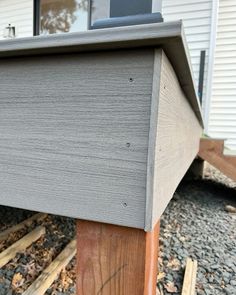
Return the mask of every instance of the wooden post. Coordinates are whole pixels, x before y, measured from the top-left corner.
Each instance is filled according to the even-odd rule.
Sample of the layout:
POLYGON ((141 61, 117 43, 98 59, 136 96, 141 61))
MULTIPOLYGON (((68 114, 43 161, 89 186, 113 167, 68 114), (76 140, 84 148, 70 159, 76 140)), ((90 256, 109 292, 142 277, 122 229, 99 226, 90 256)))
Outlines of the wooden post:
POLYGON ((149 233, 144 232, 143 230, 86 221, 78 221, 77 228, 77 295, 156 295, 157 266, 159 239, 159 224, 158 222, 153 231, 149 233))
POLYGON ((200 159, 201 158, 196 158, 192 163, 189 169, 185 175, 185 178, 190 180, 195 179, 202 179, 204 174, 204 160, 200 159))

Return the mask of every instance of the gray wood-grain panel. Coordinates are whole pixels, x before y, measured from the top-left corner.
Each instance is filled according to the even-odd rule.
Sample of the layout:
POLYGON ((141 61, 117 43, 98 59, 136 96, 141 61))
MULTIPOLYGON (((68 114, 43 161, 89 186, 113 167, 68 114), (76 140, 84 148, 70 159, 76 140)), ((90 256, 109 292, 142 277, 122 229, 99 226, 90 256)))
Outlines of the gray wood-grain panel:
POLYGON ((150 47, 160 47, 164 50, 174 69, 178 78, 179 82, 200 122, 203 125, 200 105, 196 93, 192 72, 191 65, 184 33, 182 21, 169 22, 122 27, 102 29, 76 33, 62 34, 58 34, 47 36, 39 36, 31 38, 23 38, 0 41, 0 58, 4 58, 16 56, 53 54, 58 53, 81 52, 90 51, 111 50, 125 48, 150 47))
POLYGON ((157 131, 158 125, 157 127, 159 108, 160 87, 161 77, 162 55, 162 49, 156 49, 154 52, 154 64, 152 93, 151 108, 150 118, 149 139, 148 147, 147 170, 146 194, 145 230, 149 230, 152 229, 153 223, 153 215, 152 210, 153 212, 154 198, 154 187, 155 177, 154 173, 155 169, 156 145, 157 137, 157 131))
POLYGON ((0 60, 0 204, 5 205, 58 214, 79 218, 135 227, 144 228, 145 216, 147 159, 153 76, 154 49, 136 49, 109 52, 74 54, 66 55, 18 57, 0 60))
POLYGON ((149 141, 147 184, 147 200, 145 230, 150 231, 159 219, 168 204, 181 180, 199 151, 199 139, 201 135, 202 129, 197 117, 185 95, 180 85, 175 72, 164 52, 158 49, 155 53, 156 74, 154 74, 153 85, 152 110, 158 110, 157 112, 152 111, 150 130, 149 141))
POLYGON ((151 230, 165 209, 181 179, 197 153, 202 126, 201 112, 195 89, 181 22, 166 23, 107 29, 71 34, 0 41, 0 204, 85 219, 151 230))

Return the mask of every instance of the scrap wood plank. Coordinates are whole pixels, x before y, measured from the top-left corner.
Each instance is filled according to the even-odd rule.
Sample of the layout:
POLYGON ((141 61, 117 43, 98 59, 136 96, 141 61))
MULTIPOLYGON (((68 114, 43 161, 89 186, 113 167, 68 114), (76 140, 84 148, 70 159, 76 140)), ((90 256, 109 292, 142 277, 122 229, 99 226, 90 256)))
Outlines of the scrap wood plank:
POLYGON ((4 231, 0 233, 0 241, 1 241, 7 238, 10 234, 18 231, 26 227, 26 226, 30 226, 35 221, 40 221, 46 218, 47 216, 47 214, 45 213, 38 213, 34 215, 20 223, 12 227, 7 229, 4 231))
POLYGON ((200 158, 206 161, 213 166, 219 170, 223 173, 228 177, 236 181, 236 157, 233 153, 225 152, 224 147, 224 140, 218 140, 214 139, 202 138, 200 142, 200 147, 198 155, 200 158))
POLYGON ((39 226, 31 232, 29 233, 19 240, 2 252, 0 254, 0 268, 2 267, 15 257, 17 253, 21 252, 27 248, 34 242, 38 240, 41 236, 45 234, 46 230, 45 227, 41 226, 39 226))
POLYGON ((63 268, 68 264, 75 255, 76 253, 76 239, 73 239, 66 247, 56 258, 41 274, 33 283, 22 295, 43 295, 51 285, 58 276, 63 268))
POLYGON ((182 295, 195 295, 196 276, 197 274, 197 261, 192 261, 192 259, 188 258, 187 259, 186 267, 185 271, 184 282, 182 290, 182 295))

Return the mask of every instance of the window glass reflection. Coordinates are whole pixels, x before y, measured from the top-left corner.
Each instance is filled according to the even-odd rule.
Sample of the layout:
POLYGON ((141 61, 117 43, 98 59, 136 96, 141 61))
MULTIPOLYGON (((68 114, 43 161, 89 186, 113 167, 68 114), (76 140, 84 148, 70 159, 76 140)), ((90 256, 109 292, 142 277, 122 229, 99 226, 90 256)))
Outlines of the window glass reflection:
POLYGON ((48 34, 61 33, 72 32, 83 31, 87 30, 88 26, 88 6, 89 0, 40 0, 40 34, 48 34))
POLYGON ((97 20, 102 19, 109 18, 110 14, 110 0, 90 0, 92 1, 91 12, 91 24, 92 24, 97 20))

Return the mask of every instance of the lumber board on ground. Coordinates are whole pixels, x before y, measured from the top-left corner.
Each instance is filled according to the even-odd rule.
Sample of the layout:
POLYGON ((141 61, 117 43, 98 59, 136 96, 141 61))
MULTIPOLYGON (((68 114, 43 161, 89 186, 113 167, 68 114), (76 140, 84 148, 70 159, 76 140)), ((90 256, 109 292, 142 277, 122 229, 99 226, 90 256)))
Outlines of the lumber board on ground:
POLYGON ((65 248, 55 259, 40 275, 32 284, 22 295, 43 295, 51 285, 58 276, 63 268, 67 266, 67 265, 75 255, 76 253, 76 239, 73 239, 65 248))
POLYGON ((196 278, 197 274, 197 262, 195 259, 194 262, 191 258, 187 258, 186 265, 184 280, 182 291, 181 295, 195 295, 196 278))
POLYGON ((25 220, 18 224, 11 227, 7 229, 2 232, 0 232, 0 241, 4 240, 5 239, 11 234, 20 230, 31 225, 32 225, 32 223, 36 221, 40 221, 46 218, 47 216, 47 214, 45 213, 37 213, 25 220))
POLYGON ((20 252, 25 250, 27 248, 34 242, 38 240, 41 236, 45 234, 46 230, 45 227, 41 226, 39 226, 31 232, 26 235, 22 238, 0 253, 0 268, 4 266, 6 264, 12 259, 14 258, 16 254, 20 252))
POLYGON ((190 291, 190 295, 195 295, 196 293, 196 287, 197 271, 197 267, 198 265, 196 260, 193 261, 192 276, 192 282, 190 291))

